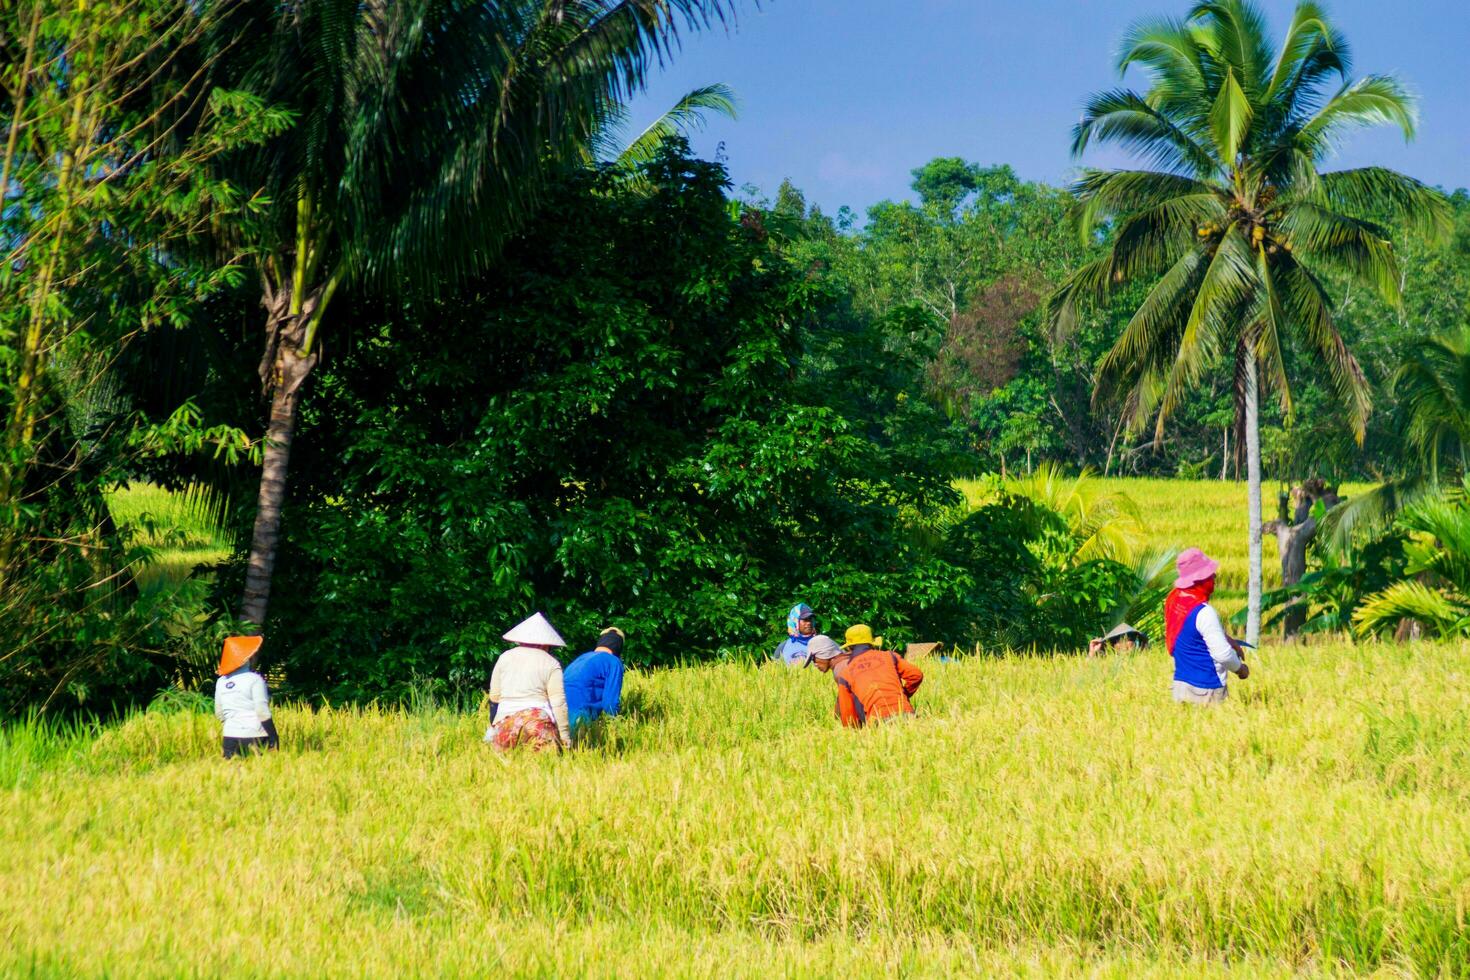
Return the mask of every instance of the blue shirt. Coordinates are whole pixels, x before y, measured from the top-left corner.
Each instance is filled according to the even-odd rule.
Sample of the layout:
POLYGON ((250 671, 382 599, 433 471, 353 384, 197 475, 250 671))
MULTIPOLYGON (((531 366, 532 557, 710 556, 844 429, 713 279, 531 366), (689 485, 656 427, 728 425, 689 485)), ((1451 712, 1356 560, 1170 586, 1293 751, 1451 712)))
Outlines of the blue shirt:
POLYGON ((564 683, 570 723, 575 724, 579 721, 588 722, 599 714, 618 715, 624 671, 622 661, 611 653, 595 650, 579 655, 564 671, 564 683))
POLYGON ((790 637, 779 646, 773 655, 773 659, 778 660, 790 666, 804 666, 809 653, 808 646, 812 636, 797 635, 790 637))

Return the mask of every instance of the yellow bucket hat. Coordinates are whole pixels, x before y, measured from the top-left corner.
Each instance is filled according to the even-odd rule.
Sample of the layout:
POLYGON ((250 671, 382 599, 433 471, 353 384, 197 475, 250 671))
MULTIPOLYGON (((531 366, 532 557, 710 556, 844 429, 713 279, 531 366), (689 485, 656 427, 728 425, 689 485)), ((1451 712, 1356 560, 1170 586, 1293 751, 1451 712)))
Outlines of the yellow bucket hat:
POLYGON ((846 649, 861 644, 876 645, 871 628, 863 624, 857 624, 846 629, 843 646, 846 649))

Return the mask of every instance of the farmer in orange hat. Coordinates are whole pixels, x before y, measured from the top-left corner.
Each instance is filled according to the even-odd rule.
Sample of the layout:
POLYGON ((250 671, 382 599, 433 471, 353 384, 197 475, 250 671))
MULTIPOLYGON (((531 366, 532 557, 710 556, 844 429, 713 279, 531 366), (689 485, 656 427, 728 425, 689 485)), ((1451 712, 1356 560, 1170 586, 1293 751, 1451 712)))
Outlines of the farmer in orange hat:
POLYGON ((838 690, 836 713, 844 726, 863 727, 866 723, 913 715, 914 709, 910 700, 924 679, 922 671, 896 653, 881 649, 868 626, 859 624, 847 629, 842 647, 826 636, 815 636, 809 644, 809 651, 819 670, 833 673, 838 690))
POLYGON ((256 656, 263 643, 263 637, 256 636, 231 636, 225 640, 219 666, 215 697, 215 715, 223 724, 223 757, 229 759, 246 752, 277 748, 279 741, 269 705, 269 693, 264 679, 253 669, 256 656))

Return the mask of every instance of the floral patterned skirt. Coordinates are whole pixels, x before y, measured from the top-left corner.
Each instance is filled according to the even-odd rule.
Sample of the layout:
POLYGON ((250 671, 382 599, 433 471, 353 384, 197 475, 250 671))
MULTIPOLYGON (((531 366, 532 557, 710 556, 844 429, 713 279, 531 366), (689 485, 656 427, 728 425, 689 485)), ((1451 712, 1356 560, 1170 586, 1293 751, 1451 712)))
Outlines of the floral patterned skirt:
POLYGON ((528 747, 534 751, 555 750, 560 749, 560 740, 557 726, 548 712, 542 709, 533 708, 516 712, 503 718, 498 718, 487 734, 487 741, 497 750, 504 751, 523 746, 528 747))

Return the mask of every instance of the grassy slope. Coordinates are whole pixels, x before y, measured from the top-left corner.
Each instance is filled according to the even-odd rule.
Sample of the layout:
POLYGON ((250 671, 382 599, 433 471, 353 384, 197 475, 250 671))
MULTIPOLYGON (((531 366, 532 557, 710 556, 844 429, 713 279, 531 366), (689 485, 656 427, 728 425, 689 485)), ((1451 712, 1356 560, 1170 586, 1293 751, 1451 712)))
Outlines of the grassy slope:
POLYGON ((391 975, 504 971, 548 975, 889 975, 900 970, 927 973, 1261 974, 1384 967, 1420 974, 1464 974, 1470 955, 1470 645, 1262 650, 1255 675, 1218 711, 1191 710, 1166 702, 1166 663, 1153 653, 1109 659, 979 660, 930 667, 916 722, 852 734, 831 721, 832 682, 818 673, 725 665, 629 676, 631 712, 601 733, 600 745, 565 758, 497 758, 477 744, 484 720, 447 713, 281 711, 287 751, 234 766, 218 762, 213 719, 200 715, 143 716, 22 770, 22 752, 0 754, 0 973, 391 975))

